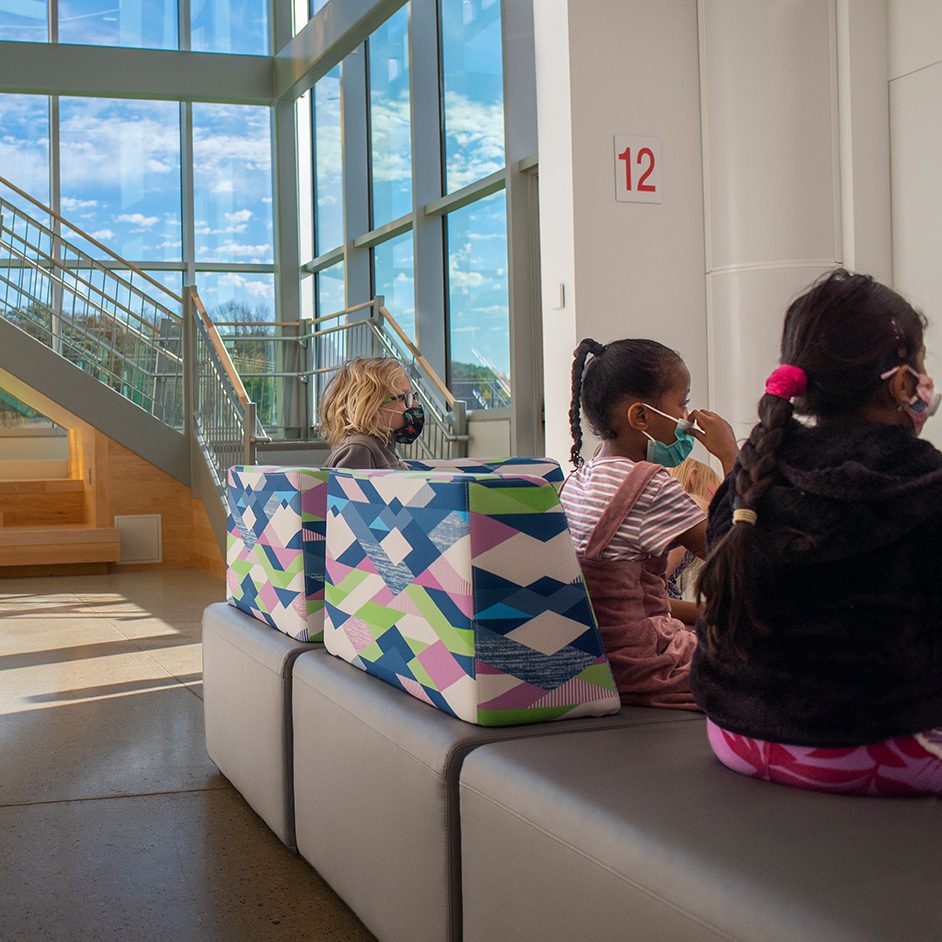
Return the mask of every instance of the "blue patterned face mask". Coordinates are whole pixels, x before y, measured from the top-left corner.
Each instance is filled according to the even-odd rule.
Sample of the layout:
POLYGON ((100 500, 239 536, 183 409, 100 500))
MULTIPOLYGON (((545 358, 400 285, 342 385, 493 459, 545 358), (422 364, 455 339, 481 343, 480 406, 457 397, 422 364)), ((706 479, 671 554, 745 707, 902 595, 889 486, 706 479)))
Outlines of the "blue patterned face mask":
POLYGON ((642 433, 648 438, 646 460, 667 468, 671 468, 677 466, 687 458, 694 447, 695 439, 688 431, 695 423, 685 418, 676 418, 644 402, 645 407, 659 414, 676 422, 675 433, 675 441, 669 445, 656 440, 646 432, 642 433))

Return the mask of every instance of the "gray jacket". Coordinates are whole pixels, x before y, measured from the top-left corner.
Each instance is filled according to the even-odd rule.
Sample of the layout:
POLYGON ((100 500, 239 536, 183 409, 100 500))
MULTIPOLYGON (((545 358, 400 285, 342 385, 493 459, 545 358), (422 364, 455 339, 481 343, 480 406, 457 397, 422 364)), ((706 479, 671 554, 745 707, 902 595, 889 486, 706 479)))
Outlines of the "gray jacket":
POLYGON ((323 466, 328 468, 332 467, 356 469, 402 469, 407 468, 396 454, 393 445, 385 442, 376 437, 356 433, 350 435, 332 449, 323 466))

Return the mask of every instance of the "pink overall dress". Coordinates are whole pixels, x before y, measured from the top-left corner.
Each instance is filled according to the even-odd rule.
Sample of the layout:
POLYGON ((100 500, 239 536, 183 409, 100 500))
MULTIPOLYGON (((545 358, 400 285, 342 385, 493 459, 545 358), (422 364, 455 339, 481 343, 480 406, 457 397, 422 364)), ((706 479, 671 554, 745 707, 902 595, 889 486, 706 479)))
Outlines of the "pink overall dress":
POLYGON ((665 582, 667 555, 638 560, 599 558, 660 466, 647 462, 638 462, 623 482, 591 533, 580 561, 590 598, 622 702, 626 704, 696 710, 689 683, 691 661, 696 645, 696 634, 670 615, 665 582))

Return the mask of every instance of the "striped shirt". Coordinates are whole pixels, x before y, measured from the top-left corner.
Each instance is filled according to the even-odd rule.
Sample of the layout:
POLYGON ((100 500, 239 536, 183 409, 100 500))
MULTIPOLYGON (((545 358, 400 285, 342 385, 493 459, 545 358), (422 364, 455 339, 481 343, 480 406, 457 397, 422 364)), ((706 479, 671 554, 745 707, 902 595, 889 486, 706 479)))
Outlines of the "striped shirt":
MULTIPOLYGON (((706 515, 675 479, 662 469, 653 476, 624 520, 607 548, 602 551, 601 558, 637 560, 664 555, 684 532, 706 519, 706 515)), ((619 456, 592 459, 571 474, 560 495, 577 553, 583 553, 596 524, 636 462, 619 456)))

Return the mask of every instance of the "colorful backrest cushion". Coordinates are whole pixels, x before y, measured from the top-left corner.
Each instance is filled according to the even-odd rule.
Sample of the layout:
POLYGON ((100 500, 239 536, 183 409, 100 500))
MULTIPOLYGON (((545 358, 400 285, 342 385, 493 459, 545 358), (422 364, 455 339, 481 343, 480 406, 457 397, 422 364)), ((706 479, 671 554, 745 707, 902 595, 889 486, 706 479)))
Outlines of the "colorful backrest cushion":
POLYGON ((329 478, 327 503, 325 643, 329 651, 450 714, 479 725, 498 726, 618 712, 620 704, 554 485, 539 478, 426 472, 334 470, 329 478))
POLYGON ((511 457, 480 459, 474 458, 431 460, 423 461, 411 459, 404 462, 412 470, 444 471, 474 473, 490 473, 537 476, 555 485, 557 491, 564 480, 564 474, 556 460, 549 457, 511 457))
MULTIPOLYGON (((321 641, 323 628, 324 566, 324 519, 326 512, 326 469, 270 466, 236 466, 229 471, 228 486, 230 510, 228 522, 227 557, 228 602, 298 640, 321 641)), ((553 483, 558 488, 564 478, 561 469, 552 458, 459 459, 405 463, 424 469, 509 473, 524 469, 553 483)))
POLYGON ((227 590, 229 603, 300 641, 321 641, 323 636, 324 579, 324 539, 328 471, 318 469, 269 466, 237 466, 230 469, 228 476, 227 590))

